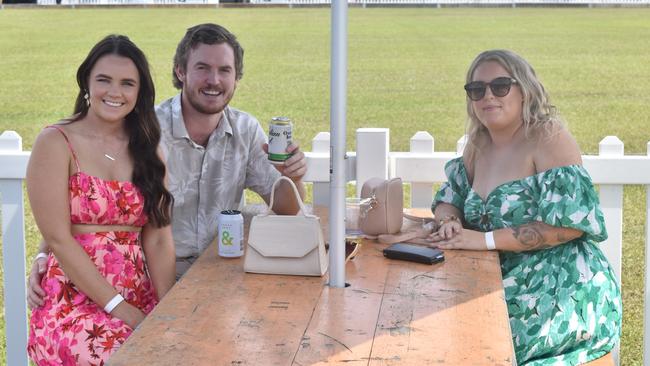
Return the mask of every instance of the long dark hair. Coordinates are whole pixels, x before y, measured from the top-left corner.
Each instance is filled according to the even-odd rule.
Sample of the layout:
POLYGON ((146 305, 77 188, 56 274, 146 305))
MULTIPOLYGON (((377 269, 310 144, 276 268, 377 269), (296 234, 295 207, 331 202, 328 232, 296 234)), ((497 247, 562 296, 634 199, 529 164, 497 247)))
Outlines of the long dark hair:
POLYGON ((164 185, 165 167, 157 152, 161 136, 160 127, 154 110, 155 90, 148 63, 144 54, 128 37, 121 35, 108 35, 94 46, 79 67, 77 73, 77 80, 79 91, 75 104, 73 118, 69 121, 74 122, 83 119, 87 114, 89 109, 84 97, 89 89, 89 81, 91 70, 100 58, 107 55, 115 55, 132 60, 138 70, 140 85, 135 108, 125 118, 125 129, 129 137, 128 149, 134 163, 132 182, 139 188, 145 199, 145 211, 154 226, 159 227, 168 225, 171 221, 171 206, 174 198, 164 185))

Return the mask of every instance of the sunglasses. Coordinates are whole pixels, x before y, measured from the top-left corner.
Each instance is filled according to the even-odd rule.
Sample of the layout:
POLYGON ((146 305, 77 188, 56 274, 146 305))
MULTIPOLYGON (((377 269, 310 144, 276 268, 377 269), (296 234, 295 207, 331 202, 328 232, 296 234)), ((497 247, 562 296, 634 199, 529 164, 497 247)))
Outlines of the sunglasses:
POLYGON ((468 97, 473 101, 478 101, 484 98, 488 85, 494 97, 505 97, 509 92, 513 84, 518 84, 517 80, 509 77, 498 77, 488 83, 481 81, 474 81, 469 83, 464 86, 468 97))

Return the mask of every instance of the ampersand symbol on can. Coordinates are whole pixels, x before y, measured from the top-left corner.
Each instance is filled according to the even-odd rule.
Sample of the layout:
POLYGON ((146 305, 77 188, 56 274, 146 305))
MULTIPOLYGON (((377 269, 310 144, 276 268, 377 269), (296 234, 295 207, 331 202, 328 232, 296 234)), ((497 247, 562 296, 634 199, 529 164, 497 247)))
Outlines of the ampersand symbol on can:
POLYGON ((221 240, 223 245, 225 245, 229 246, 233 245, 233 237, 231 236, 230 235, 228 231, 224 231, 222 234, 222 236, 221 240))

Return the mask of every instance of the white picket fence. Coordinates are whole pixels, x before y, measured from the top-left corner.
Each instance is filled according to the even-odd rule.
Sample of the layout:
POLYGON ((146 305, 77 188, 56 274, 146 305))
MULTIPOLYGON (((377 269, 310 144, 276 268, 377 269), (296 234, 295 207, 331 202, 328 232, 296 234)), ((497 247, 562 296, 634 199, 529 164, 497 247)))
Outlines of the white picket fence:
MULTIPOLYGON (((15 131, 5 131, 0 137, 0 198, 1 204, 5 307, 7 365, 27 365, 26 347, 27 335, 27 311, 25 299, 25 253, 23 181, 30 152, 22 151, 22 139, 15 131)), ((430 207, 433 193, 433 184, 446 181, 444 166, 450 159, 460 156, 465 144, 464 137, 458 140, 456 152, 435 152, 433 138, 428 132, 418 131, 410 140, 410 152, 390 152, 390 130, 383 128, 361 128, 356 131, 356 152, 349 152, 346 159, 347 181, 356 181, 357 196, 362 183, 371 177, 400 177, 411 186, 411 207, 430 207)), ((647 156, 625 156, 623 143, 616 136, 607 136, 599 143, 599 155, 583 155, 583 163, 595 183, 600 186, 599 192, 609 238, 601 247, 612 264, 619 279, 621 272, 623 207, 623 185, 630 184, 646 186, 646 263, 650 263, 650 235, 647 227, 650 220, 650 141, 647 156)), ((317 204, 328 204, 330 165, 329 159, 330 145, 330 133, 320 132, 312 141, 312 152, 306 152, 308 168, 304 181, 313 182, 313 201, 317 204)), ((645 318, 650 317, 650 288, 648 279, 650 266, 646 266, 645 279, 645 318)), ((644 327, 644 360, 650 360, 650 328, 647 321, 644 327)))

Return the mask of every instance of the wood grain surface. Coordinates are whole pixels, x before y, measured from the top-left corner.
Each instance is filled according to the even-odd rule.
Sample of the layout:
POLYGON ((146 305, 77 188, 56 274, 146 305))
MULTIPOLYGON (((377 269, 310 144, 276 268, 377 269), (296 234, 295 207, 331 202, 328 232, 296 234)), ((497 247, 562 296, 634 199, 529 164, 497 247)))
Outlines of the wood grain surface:
MULTIPOLYGON (((243 272, 243 258, 226 259, 216 256, 216 245, 210 246, 149 316, 108 362, 112 365, 366 365, 513 365, 514 360, 510 330, 501 279, 497 252, 445 251, 445 262, 431 265, 385 259, 381 250, 386 246, 365 239, 358 255, 346 265, 347 288, 331 288, 326 285, 327 278, 247 274, 243 272)), ((427 215, 428 211, 416 212, 416 214, 427 215)))

